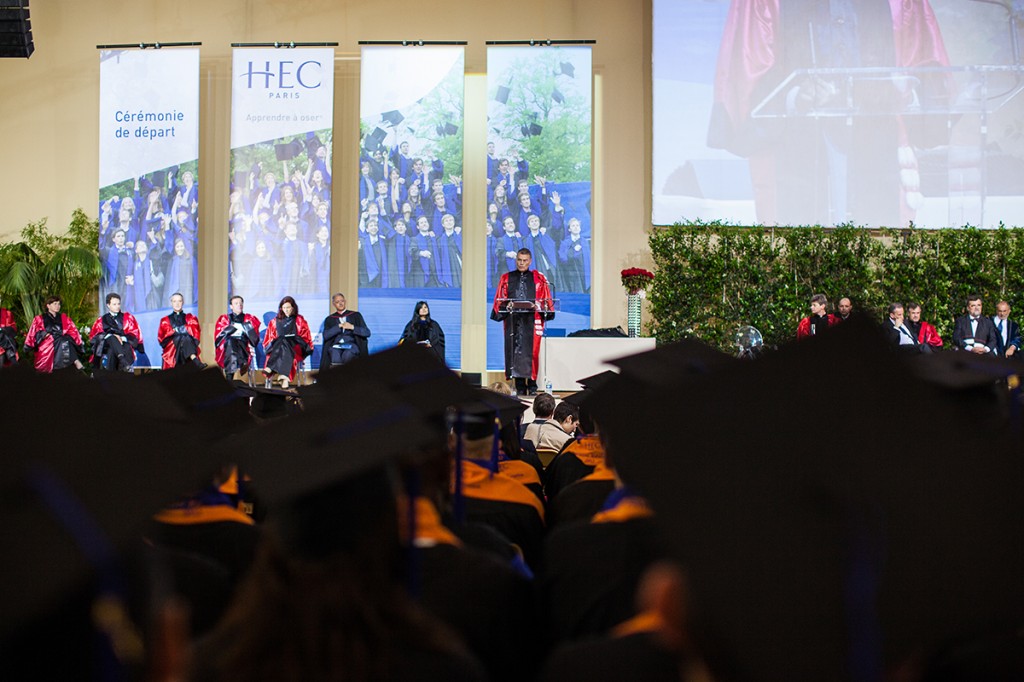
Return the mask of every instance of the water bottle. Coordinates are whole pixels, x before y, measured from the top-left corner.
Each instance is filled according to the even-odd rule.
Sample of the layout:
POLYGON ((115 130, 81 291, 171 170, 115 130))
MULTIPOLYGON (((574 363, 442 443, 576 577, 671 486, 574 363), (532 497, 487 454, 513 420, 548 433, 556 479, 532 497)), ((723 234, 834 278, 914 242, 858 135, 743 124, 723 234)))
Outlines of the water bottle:
POLYGON ((549 378, 545 377, 545 392, 550 395, 553 395, 553 387, 552 383, 549 378))

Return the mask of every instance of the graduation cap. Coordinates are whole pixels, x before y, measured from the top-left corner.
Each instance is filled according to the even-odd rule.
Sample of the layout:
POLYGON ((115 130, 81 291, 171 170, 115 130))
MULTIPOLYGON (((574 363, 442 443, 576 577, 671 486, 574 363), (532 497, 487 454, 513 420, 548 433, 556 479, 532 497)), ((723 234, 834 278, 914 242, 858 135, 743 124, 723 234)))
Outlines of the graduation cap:
POLYGON ((509 97, 511 92, 510 87, 502 85, 503 86, 498 86, 494 99, 498 102, 502 104, 507 104, 509 97))
POLYGON ((605 385, 619 375, 615 372, 608 369, 603 371, 577 380, 577 383, 587 389, 598 389, 605 385))
POLYGON ((144 176, 142 176, 139 181, 140 188, 140 192, 142 195, 146 195, 154 189, 154 186, 150 179, 144 176))
POLYGON ((236 393, 250 401, 250 414, 258 420, 272 420, 302 411, 295 392, 277 388, 267 388, 258 384, 251 386, 245 382, 235 380, 233 384, 236 393))
POLYGON ((166 171, 160 170, 152 173, 152 188, 155 189, 161 188, 166 185, 167 173, 166 171))
POLYGON ((1024 508, 1017 451, 1003 446, 1001 433, 972 434, 973 425, 949 406, 934 400, 886 347, 876 326, 851 320, 826 335, 785 347, 754 362, 740 363, 669 386, 642 386, 636 394, 620 396, 620 409, 629 413, 607 425, 623 435, 612 455, 624 480, 641 490, 653 506, 687 573, 693 634, 713 673, 736 679, 881 679, 885 669, 950 638, 1001 622, 1019 623, 1024 613, 1024 554, 1016 541, 1024 508), (828 427, 833 415, 849 426, 839 435, 828 427), (676 399, 682 392, 699 397, 681 410, 676 399), (675 433, 684 447, 665 447, 675 433))
POLYGON ((551 96, 554 101, 560 104, 564 103, 565 97, 557 88, 552 90, 551 96))
POLYGON ((435 129, 438 136, 442 137, 447 136, 451 136, 455 135, 458 131, 458 127, 447 121, 444 125, 437 125, 435 129))
POLYGON ((208 441, 235 436, 255 425, 247 396, 236 391, 231 382, 227 380, 218 368, 210 367, 201 369, 190 363, 186 363, 170 371, 152 372, 139 377, 139 381, 155 383, 168 393, 188 414, 193 425, 201 430, 208 441))
POLYGON ((20 376, 12 370, 4 375, 5 388, 0 400, 6 418, 18 426, 4 435, 8 451, 0 465, 0 489, 5 504, 0 505, 0 523, 16 531, 4 535, 4 556, 12 557, 5 569, 4 588, 0 592, 0 637, 61 608, 69 597, 89 585, 92 575, 108 575, 119 549, 137 540, 149 517, 165 504, 207 482, 217 463, 206 448, 200 447, 184 412, 157 386, 144 384, 129 377, 111 381, 101 375, 92 380, 63 371, 52 375, 20 376), (73 427, 53 428, 54 413, 39 406, 52 404, 56 396, 79 410, 73 427))
POLYGON ((539 124, 533 123, 528 124, 530 125, 525 125, 521 126, 520 130, 523 137, 539 136, 543 129, 539 124))
POLYGON ((399 454, 414 451, 420 446, 435 439, 436 435, 417 410, 380 382, 366 379, 349 381, 350 398, 341 410, 337 404, 320 406, 260 427, 260 448, 250 448, 237 458, 240 468, 248 472, 259 485, 262 496, 269 502, 297 499, 316 492, 338 481, 387 462, 399 454))
POLYGON ((394 127, 399 125, 405 118, 397 109, 383 113, 381 116, 381 120, 389 124, 394 127))
POLYGON ((559 67, 559 73, 574 78, 574 65, 570 62, 560 62, 559 67))
POLYGON ((276 158, 279 161, 284 161, 291 160, 298 156, 303 151, 304 147, 302 142, 298 140, 294 140, 290 142, 274 145, 276 158))
POLYGON ((412 405, 423 414, 430 416, 443 416, 449 407, 472 401, 476 398, 475 389, 441 362, 433 352, 415 344, 403 344, 398 346, 357 359, 345 365, 320 372, 317 385, 322 389, 321 398, 329 403, 339 396, 350 395, 347 387, 354 380, 377 380, 392 390, 403 400, 412 405))
POLYGON ((470 440, 484 438, 493 433, 496 420, 499 428, 507 425, 515 419, 520 418, 527 408, 521 401, 483 388, 477 388, 474 399, 458 404, 458 409, 463 414, 464 432, 470 440))
POLYGON ((379 149, 387 136, 387 131, 377 126, 372 132, 367 135, 364 141, 364 148, 371 153, 379 149))
POLYGON ((250 182, 248 181, 250 173, 246 171, 235 171, 233 175, 233 188, 237 190, 247 190, 250 182))
MULTIPOLYGON (((683 376, 706 374, 734 364, 736 359, 697 340, 685 339, 677 342, 662 345, 652 350, 611 360, 607 363, 618 367, 623 375, 633 378, 643 383, 660 384, 677 381, 683 376)), ((597 380, 599 384, 606 384, 616 377, 603 373, 587 379, 597 380)))
POLYGON ((315 157, 318 149, 324 146, 324 144, 320 139, 320 138, 313 133, 307 133, 307 137, 305 141, 305 147, 309 158, 311 159, 315 157))

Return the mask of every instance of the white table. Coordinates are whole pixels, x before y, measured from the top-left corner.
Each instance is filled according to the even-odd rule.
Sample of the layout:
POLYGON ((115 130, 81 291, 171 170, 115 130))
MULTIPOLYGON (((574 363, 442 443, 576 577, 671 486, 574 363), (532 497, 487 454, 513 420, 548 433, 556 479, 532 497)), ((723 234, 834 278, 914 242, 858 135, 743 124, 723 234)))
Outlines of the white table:
POLYGON ((539 358, 538 385, 540 390, 544 390, 545 376, 551 382, 554 390, 561 391, 577 391, 582 388, 576 380, 591 376, 605 370, 615 369, 606 361, 655 349, 656 342, 655 338, 592 338, 588 337, 574 338, 543 337, 541 344, 539 358))

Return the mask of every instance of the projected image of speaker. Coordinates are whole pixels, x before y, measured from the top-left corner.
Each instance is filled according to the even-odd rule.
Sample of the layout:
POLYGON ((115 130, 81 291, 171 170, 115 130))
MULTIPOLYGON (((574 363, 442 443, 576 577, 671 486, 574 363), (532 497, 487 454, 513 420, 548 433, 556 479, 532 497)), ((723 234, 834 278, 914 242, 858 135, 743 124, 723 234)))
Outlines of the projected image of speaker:
POLYGON ((34 51, 29 11, 29 0, 0 0, 0 58, 29 58, 34 51))

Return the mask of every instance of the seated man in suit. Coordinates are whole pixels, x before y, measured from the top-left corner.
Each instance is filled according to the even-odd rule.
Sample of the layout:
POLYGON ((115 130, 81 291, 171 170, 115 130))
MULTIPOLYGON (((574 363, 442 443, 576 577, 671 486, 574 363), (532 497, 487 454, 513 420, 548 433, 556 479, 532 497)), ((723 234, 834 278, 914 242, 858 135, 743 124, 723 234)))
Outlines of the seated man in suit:
POLYGON ((996 328, 997 338, 996 354, 1001 357, 1013 357, 1021 345, 1021 341, 1018 323, 1009 319, 1011 308, 1006 300, 1001 300, 996 306, 996 315, 991 318, 996 328))
POLYGON ((982 299, 980 295, 972 294, 967 297, 967 314, 957 318, 954 325, 953 344, 956 349, 963 350, 980 354, 995 353, 998 344, 996 328, 991 319, 982 315, 982 299))
POLYGON ((926 345, 932 348, 941 348, 944 342, 935 327, 928 322, 921 319, 922 309, 918 303, 911 302, 907 304, 906 309, 907 317, 904 322, 908 329, 914 334, 917 339, 919 344, 926 345))
POLYGON ((882 326, 887 338, 891 344, 901 351, 920 351, 919 343, 916 335, 906 326, 904 318, 904 308, 901 303, 895 302, 888 305, 888 317, 882 326))

